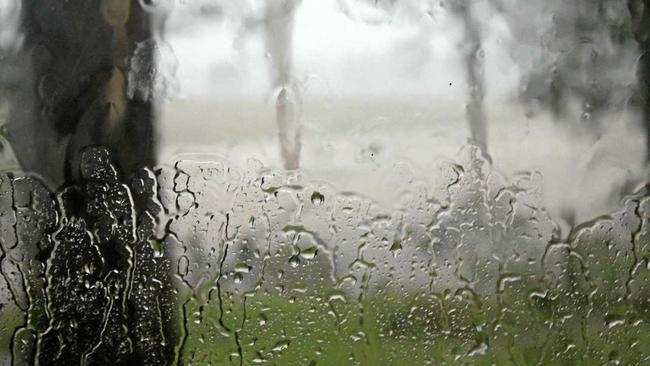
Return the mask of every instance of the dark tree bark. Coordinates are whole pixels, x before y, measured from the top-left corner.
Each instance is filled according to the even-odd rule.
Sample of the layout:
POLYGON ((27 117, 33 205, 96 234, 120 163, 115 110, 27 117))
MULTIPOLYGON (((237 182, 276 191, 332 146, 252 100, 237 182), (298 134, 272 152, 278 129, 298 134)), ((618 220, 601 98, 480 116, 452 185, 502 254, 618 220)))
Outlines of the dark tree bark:
POLYGON ((151 166, 155 159, 154 111, 150 101, 126 98, 128 63, 138 43, 151 38, 149 15, 139 6, 139 1, 121 0, 88 1, 84 0, 52 1, 26 1, 22 2, 22 24, 25 40, 20 58, 22 78, 11 111, 11 121, 8 126, 8 138, 23 169, 41 175, 49 185, 56 188, 79 177, 78 164, 81 150, 88 145, 101 145, 109 149, 119 170, 127 176, 144 166, 151 166))
MULTIPOLYGON (((46 202, 57 212, 44 218, 38 228, 18 232, 14 251, 26 253, 39 249, 28 264, 40 270, 38 278, 23 275, 27 289, 47 276, 47 286, 37 294, 30 294, 21 308, 27 315, 27 322, 13 337, 14 361, 55 365, 158 365, 172 363, 178 338, 174 320, 175 306, 169 276, 170 263, 165 250, 158 254, 152 245, 160 207, 156 203, 156 175, 148 168, 155 164, 154 107, 149 93, 127 93, 130 66, 135 56, 139 65, 153 65, 153 52, 134 52, 152 39, 151 18, 138 0, 87 0, 45 1, 23 0, 21 24, 25 40, 17 59, 20 78, 10 108, 8 139, 23 170, 41 177, 52 191, 21 185, 22 178, 6 177, 6 186, 20 193, 6 194, 4 199, 14 202, 0 214, 17 215, 17 211, 39 214, 41 202, 46 202), (35 236, 33 241, 24 240, 25 235, 35 236), (32 242, 47 243, 37 247, 32 242)), ((20 228, 35 220, 16 217, 16 227, 20 228)), ((3 267, 16 262, 3 255, 3 267)), ((21 287, 23 282, 10 280, 9 287, 21 287)), ((148 80, 138 80, 138 88, 147 87, 148 80)), ((3 247, 7 237, 1 236, 3 247)))

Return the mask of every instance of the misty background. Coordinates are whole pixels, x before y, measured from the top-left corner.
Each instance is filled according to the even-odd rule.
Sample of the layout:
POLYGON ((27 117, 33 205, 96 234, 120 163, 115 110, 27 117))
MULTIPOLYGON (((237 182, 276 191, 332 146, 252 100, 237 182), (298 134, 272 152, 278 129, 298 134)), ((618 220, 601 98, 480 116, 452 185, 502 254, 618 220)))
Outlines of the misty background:
MULTIPOLYGON (((272 169, 284 166, 278 136, 292 145, 301 169, 314 178, 329 181, 342 190, 359 191, 388 206, 398 201, 399 193, 385 184, 397 166, 407 166, 414 178, 428 182, 438 179, 433 167, 441 160, 453 158, 468 141, 482 145, 475 137, 473 118, 486 130, 487 151, 495 169, 511 176, 523 171, 540 171, 544 177, 544 195, 550 212, 574 211, 581 220, 603 213, 626 192, 637 188, 646 178, 646 131, 639 108, 629 105, 634 96, 640 50, 629 33, 615 38, 616 28, 629 29, 630 15, 626 2, 606 1, 551 1, 523 6, 514 0, 447 1, 283 0, 259 1, 210 0, 142 2, 152 19, 153 37, 139 46, 140 54, 153 56, 156 64, 129 73, 128 95, 154 100, 158 109, 159 162, 165 162, 182 153, 216 154, 242 167, 248 158, 256 158, 272 169), (290 84, 288 109, 279 110, 279 94, 283 85, 290 84), (548 96, 556 80, 562 81, 562 94, 548 96), (291 115, 284 123, 288 128, 282 136, 279 115, 291 115), (286 74, 286 84, 278 84, 277 73, 286 74), (598 109, 584 100, 600 100, 598 109)), ((10 0, 0 2, 3 83, 8 89, 20 81, 12 70, 11 55, 22 43, 18 19, 20 3, 10 0)), ((11 149, 5 149, 7 165, 11 165, 11 149)))
MULTIPOLYGON (((453 3, 426 1, 303 1, 296 6, 292 54, 295 81, 302 94, 302 145, 301 168, 317 178, 332 182, 343 189, 362 192, 387 205, 397 202, 396 192, 382 185, 398 163, 407 163, 415 176, 426 181, 435 180, 438 173, 431 170, 436 161, 454 156, 470 137, 466 111, 470 87, 464 63, 465 24, 451 8, 453 3)), ((544 176, 545 197, 550 210, 559 213, 569 206, 583 219, 603 211, 620 197, 622 186, 629 190, 645 179, 645 134, 638 111, 623 102, 631 97, 636 78, 637 47, 633 44, 613 45, 596 36, 576 42, 578 37, 561 16, 572 9, 564 1, 524 6, 515 2, 474 1, 470 3, 480 35, 480 52, 485 86, 483 106, 487 122, 489 153, 495 168, 509 175, 538 169, 544 176), (604 75, 598 82, 610 88, 611 103, 592 118, 585 113, 580 95, 564 95, 568 112, 557 116, 544 107, 544 85, 525 83, 537 75, 552 75, 554 61, 576 84, 604 75), (592 53, 601 54, 596 73, 585 71, 592 53), (566 55, 577 59, 572 66, 557 64, 566 55)), ((272 167, 281 166, 274 120, 274 91, 269 72, 271 62, 265 42, 264 3, 252 1, 190 1, 175 3, 168 14, 161 63, 171 79, 161 111, 163 157, 189 151, 213 152, 241 163, 252 156, 272 167)), ((627 10, 616 3, 607 15, 614 18, 627 10)), ((593 33, 607 25, 597 24, 593 33)))

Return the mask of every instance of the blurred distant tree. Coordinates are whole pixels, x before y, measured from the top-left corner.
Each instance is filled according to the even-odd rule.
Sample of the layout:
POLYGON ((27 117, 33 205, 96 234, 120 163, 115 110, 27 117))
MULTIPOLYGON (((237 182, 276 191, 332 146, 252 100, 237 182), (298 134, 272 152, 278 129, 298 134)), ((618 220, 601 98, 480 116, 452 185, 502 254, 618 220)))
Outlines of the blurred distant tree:
POLYGON ((484 53, 481 40, 482 35, 480 18, 474 15, 476 2, 470 1, 458 1, 450 0, 448 3, 450 13, 460 21, 463 27, 463 34, 461 44, 459 45, 464 62, 464 66, 468 87, 468 100, 466 108, 467 119, 469 124, 471 137, 472 142, 480 148, 484 154, 487 154, 487 121, 483 105, 485 94, 484 53))
MULTIPOLYGON (((638 51, 640 55, 638 62, 637 74, 638 80, 638 97, 636 99, 642 112, 642 122, 645 127, 646 131, 647 144, 650 144, 650 1, 646 0, 628 0, 628 8, 631 16, 630 25, 631 30, 638 45, 638 51)), ((650 161, 650 147, 647 152, 646 159, 650 161)))
MULTIPOLYGON (((630 97, 632 80, 628 79, 625 72, 629 70, 627 63, 632 63, 634 58, 633 40, 626 24, 628 17, 627 10, 621 2, 605 0, 550 1, 535 5, 521 6, 521 1, 492 0, 493 7, 504 17, 510 28, 515 42, 513 46, 533 48, 534 58, 524 70, 519 98, 527 105, 549 111, 557 121, 569 118, 569 102, 576 99, 580 104, 582 122, 589 127, 581 131, 591 131, 597 135, 601 132, 604 113, 621 110, 630 97)), ((520 64, 530 54, 518 55, 520 64)))

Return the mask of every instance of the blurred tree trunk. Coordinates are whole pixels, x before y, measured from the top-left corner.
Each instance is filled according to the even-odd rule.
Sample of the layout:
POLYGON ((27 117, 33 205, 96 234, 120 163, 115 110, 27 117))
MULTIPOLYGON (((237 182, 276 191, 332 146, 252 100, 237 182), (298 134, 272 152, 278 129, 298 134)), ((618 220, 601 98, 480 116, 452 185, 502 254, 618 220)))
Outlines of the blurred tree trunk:
POLYGON ((139 5, 139 1, 123 0, 88 1, 84 0, 52 1, 24 1, 22 3, 22 25, 25 39, 20 59, 21 82, 15 98, 8 127, 8 138, 23 169, 40 175, 55 188, 78 178, 79 152, 87 145, 102 145, 108 148, 121 172, 128 176, 139 168, 153 165, 155 146, 152 103, 148 100, 126 99, 128 64, 137 44, 151 38, 150 17, 139 5))
MULTIPOLYGON (((5 213, 16 218, 16 254, 17 259, 37 250, 28 263, 3 256, 2 265, 19 268, 25 283, 9 277, 10 289, 35 288, 31 277, 48 278, 41 292, 28 294, 24 310, 26 323, 13 337, 14 364, 87 365, 158 365, 172 362, 177 341, 168 257, 153 245, 157 217, 161 209, 156 203, 156 176, 149 168, 155 163, 154 107, 149 92, 130 92, 128 82, 132 64, 151 69, 155 54, 141 45, 154 44, 151 27, 152 17, 137 0, 62 0, 44 1, 22 0, 21 23, 24 43, 16 59, 19 78, 11 100, 7 137, 23 170, 40 176, 57 195, 50 192, 36 196, 37 182, 27 187, 20 177, 8 176, 5 213), (31 230, 25 212, 37 215, 43 204, 49 204, 58 213, 46 216, 36 229, 31 230)), ((137 88, 150 88, 155 80, 138 75, 137 88)))
POLYGON ((642 115, 642 122, 645 129, 647 141, 646 144, 646 160, 650 162, 650 0, 628 0, 628 8, 630 12, 632 20, 632 30, 639 49, 640 56, 638 62, 637 74, 638 76, 638 98, 642 115))
POLYGON ((469 125, 472 143, 479 147, 485 157, 489 157, 487 147, 487 121, 484 110, 485 83, 484 78, 484 52, 482 48, 480 22, 475 17, 472 9, 473 3, 457 1, 452 1, 449 3, 451 11, 462 23, 464 33, 460 47, 464 63, 468 87, 468 100, 466 108, 467 118, 469 125))

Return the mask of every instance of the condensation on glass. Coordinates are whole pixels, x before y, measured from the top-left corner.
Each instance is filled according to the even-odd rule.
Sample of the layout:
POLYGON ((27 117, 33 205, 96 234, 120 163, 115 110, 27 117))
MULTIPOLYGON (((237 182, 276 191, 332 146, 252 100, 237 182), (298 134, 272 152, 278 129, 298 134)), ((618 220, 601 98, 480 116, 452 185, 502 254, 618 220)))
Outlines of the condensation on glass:
POLYGON ((528 2, 520 0, 248 0, 148 0, 54 1, 0 0, 0 365, 645 365, 650 363, 650 198, 647 191, 650 72, 650 11, 641 0, 591 0, 528 2))

